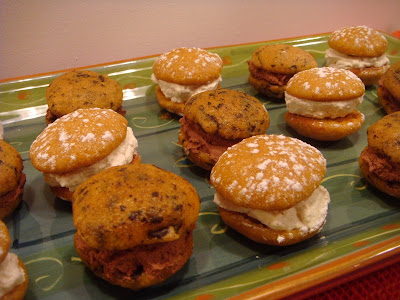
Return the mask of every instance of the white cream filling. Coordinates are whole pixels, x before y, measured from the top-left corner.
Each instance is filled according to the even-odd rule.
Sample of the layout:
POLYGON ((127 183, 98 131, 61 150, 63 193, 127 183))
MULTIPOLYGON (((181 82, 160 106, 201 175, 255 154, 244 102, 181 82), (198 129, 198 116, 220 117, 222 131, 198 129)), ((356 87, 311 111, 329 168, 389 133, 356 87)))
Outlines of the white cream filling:
POLYGON ((122 143, 111 153, 106 157, 94 164, 89 166, 78 169, 78 170, 62 174, 51 174, 47 173, 45 177, 47 182, 52 186, 63 187, 67 187, 72 192, 83 182, 90 177, 96 174, 105 169, 115 166, 123 165, 128 164, 132 161, 133 155, 137 152, 138 144, 137 140, 133 134, 132 128, 127 127, 127 131, 126 136, 122 143))
POLYGON ((333 67, 341 69, 361 68, 372 67, 381 67, 385 65, 389 65, 389 59, 384 55, 377 57, 364 57, 350 56, 339 52, 331 48, 325 51, 326 65, 327 66, 333 67))
POLYGON ((321 119, 326 118, 334 118, 343 117, 347 115, 353 111, 363 100, 363 95, 359 97, 349 100, 337 101, 313 101, 305 99, 298 98, 291 95, 285 92, 285 99, 287 110, 291 113, 303 116, 321 119))
POLYGON ((204 91, 213 90, 217 89, 218 86, 222 79, 220 75, 216 80, 203 85, 183 85, 167 82, 159 79, 152 73, 151 78, 154 83, 158 84, 165 97, 169 99, 173 102, 182 103, 186 102, 190 97, 194 95, 204 91))
POLYGON ((322 225, 326 218, 328 207, 330 200, 329 192, 322 186, 319 186, 309 197, 296 205, 286 210, 280 211, 266 211, 258 209, 253 209, 240 206, 237 205, 224 199, 220 194, 216 193, 214 197, 214 202, 219 206, 227 210, 246 214, 251 217, 259 221, 263 224, 274 230, 285 230, 289 231, 295 229, 299 229, 307 232, 317 230, 322 225))
POLYGON ((24 273, 23 269, 19 265, 19 261, 17 256, 13 253, 8 253, 6 257, 0 265, 0 298, 6 294, 25 281, 24 273))

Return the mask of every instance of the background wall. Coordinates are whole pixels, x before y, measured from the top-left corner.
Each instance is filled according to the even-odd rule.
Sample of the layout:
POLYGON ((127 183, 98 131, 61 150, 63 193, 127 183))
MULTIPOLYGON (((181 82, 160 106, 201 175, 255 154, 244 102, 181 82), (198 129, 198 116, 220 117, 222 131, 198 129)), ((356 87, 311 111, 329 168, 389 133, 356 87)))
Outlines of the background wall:
POLYGON ((318 0, 278 0, 274 1, 258 0, 249 1, 231 0, 192 0, 182 1, 132 0, 81 0, 75 1, 45 0, 0 0, 0 79, 9 78, 86 66, 158 54, 180 46, 194 46, 203 48, 262 41, 329 32, 344 26, 357 25, 365 25, 389 33, 400 29, 400 0, 334 0, 330 1, 318 0))

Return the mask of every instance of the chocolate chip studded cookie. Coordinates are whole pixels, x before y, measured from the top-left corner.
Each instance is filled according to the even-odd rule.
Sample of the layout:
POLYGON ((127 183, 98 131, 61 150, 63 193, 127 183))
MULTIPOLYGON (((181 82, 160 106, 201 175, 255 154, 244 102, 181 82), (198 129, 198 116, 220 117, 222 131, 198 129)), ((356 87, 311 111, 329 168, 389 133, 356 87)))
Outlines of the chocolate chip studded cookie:
POLYGON ((26 175, 22 172, 24 167, 21 157, 16 149, 3 140, 0 140, 0 220, 1 220, 10 215, 20 203, 22 199, 26 179, 26 175))
POLYGON ((151 165, 143 164, 114 167, 101 172, 82 183, 74 193, 73 212, 73 218, 77 231, 75 238, 75 246, 79 255, 86 265, 98 276, 114 284, 136 290, 156 284, 165 280, 179 270, 191 256, 193 249, 193 241, 192 232, 196 225, 200 207, 200 199, 194 187, 187 181, 181 177, 170 172, 151 165))
POLYGON ((302 49, 290 45, 278 44, 272 44, 260 47, 253 52, 251 58, 248 62, 250 74, 249 77, 249 83, 258 91, 270 97, 277 98, 283 98, 287 83, 292 76, 298 72, 312 68, 317 67, 317 63, 312 55, 302 49))
POLYGON ((122 108, 123 94, 122 89, 119 83, 105 75, 100 74, 89 70, 73 70, 58 77, 49 85, 46 91, 46 96, 48 107, 46 118, 47 123, 51 123, 58 118, 81 108, 100 108, 111 109, 125 116, 126 111, 122 108))
POLYGON ((216 90, 203 92, 191 97, 185 106, 183 118, 180 119, 181 127, 179 134, 179 141, 182 145, 183 149, 190 160, 204 169, 211 170, 221 154, 229 147, 245 138, 255 135, 264 134, 269 126, 270 121, 268 113, 262 103, 257 99, 240 91, 227 89, 218 89, 216 90))

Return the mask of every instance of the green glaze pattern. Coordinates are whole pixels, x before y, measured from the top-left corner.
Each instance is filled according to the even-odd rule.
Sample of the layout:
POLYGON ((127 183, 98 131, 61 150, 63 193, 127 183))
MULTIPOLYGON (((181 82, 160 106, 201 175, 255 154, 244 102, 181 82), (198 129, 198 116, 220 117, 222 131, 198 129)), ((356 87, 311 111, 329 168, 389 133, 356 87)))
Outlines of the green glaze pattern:
MULTIPOLYGON (((126 118, 139 142, 139 150, 143 163, 151 163, 182 176, 190 181, 198 191, 202 200, 201 211, 194 234, 194 254, 184 268, 165 282, 152 288, 137 292, 113 286, 96 277, 86 269, 76 254, 73 244, 74 229, 70 204, 55 197, 45 182, 41 173, 34 169, 29 160, 29 150, 31 143, 46 126, 44 118, 47 107, 45 97, 46 87, 61 73, 0 83, 0 118, 5 129, 5 139, 22 154, 27 180, 22 204, 14 214, 5 220, 10 232, 13 243, 11 251, 17 253, 25 263, 30 277, 30 281, 26 299, 96 299, 134 298, 139 299, 222 299, 254 289, 283 278, 309 270, 396 237, 400 236, 400 205, 398 201, 377 191, 368 185, 361 175, 358 165, 358 157, 366 145, 366 128, 385 115, 377 99, 376 86, 367 88, 364 101, 359 107, 367 119, 360 131, 338 142, 317 142, 299 136, 286 125, 283 118, 286 108, 284 102, 275 101, 258 94, 248 83, 248 67, 246 62, 257 47, 269 43, 286 43, 300 47, 312 53, 321 67, 325 64, 324 53, 327 48, 327 34, 301 38, 216 48, 209 50, 220 55, 224 62, 222 87, 239 90, 258 98, 268 110, 271 120, 267 134, 281 134, 299 138, 320 149, 327 161, 327 171, 323 184, 330 191, 331 201, 326 223, 323 229, 316 237, 296 245, 282 248, 256 244, 225 226, 219 216, 213 198, 214 191, 208 180, 208 173, 192 165, 187 159, 178 143, 179 121, 160 109, 155 96, 155 87, 150 78, 155 58, 135 60, 92 68, 96 72, 108 75, 119 82, 124 90, 124 107, 127 111, 126 118)), ((392 63, 400 59, 400 40, 386 34, 389 44, 387 55, 392 63)))

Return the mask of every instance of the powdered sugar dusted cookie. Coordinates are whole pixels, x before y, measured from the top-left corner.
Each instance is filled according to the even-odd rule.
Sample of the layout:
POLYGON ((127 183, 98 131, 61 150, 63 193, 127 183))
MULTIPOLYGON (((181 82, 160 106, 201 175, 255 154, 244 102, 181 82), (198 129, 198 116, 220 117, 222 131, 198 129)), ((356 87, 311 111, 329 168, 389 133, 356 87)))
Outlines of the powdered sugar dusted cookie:
POLYGON ((153 69, 152 80, 157 84, 156 91, 158 101, 160 106, 171 112, 181 115, 183 114, 184 103, 192 96, 198 93, 209 90, 214 90, 218 88, 221 81, 221 74, 223 65, 222 60, 218 55, 199 48, 192 48, 181 47, 172 50, 163 54, 157 58, 153 65, 153 69))
POLYGON ((224 222, 246 236, 258 242, 275 245, 289 245, 311 237, 321 230, 326 218, 329 200, 329 194, 326 189, 320 186, 326 171, 326 162, 319 150, 297 139, 278 135, 258 135, 246 139, 228 149, 220 158, 212 170, 210 180, 216 191, 214 201, 218 206, 224 222))
POLYGON ((360 78, 365 85, 370 85, 378 82, 380 78, 390 65, 389 60, 385 54, 388 47, 388 43, 385 37, 379 32, 366 26, 355 26, 353 27, 345 27, 335 31, 331 35, 328 42, 330 48, 325 52, 326 65, 337 68, 350 70, 360 78))
POLYGON ((30 150, 30 156, 33 166, 44 174, 46 180, 55 191, 59 188, 66 188, 70 191, 66 196, 59 191, 55 193, 62 198, 71 199, 73 190, 83 181, 102 170, 113 166, 127 164, 131 162, 134 158, 138 158, 137 148, 138 144, 130 127, 127 127, 127 120, 112 109, 80 109, 58 119, 47 127, 36 139, 32 144, 30 150))
POLYGON ((0 299, 9 300, 7 299, 18 300, 23 299, 26 293, 29 279, 25 266, 20 258, 15 254, 9 252, 11 241, 8 230, 5 224, 1 220, 0 223, 0 294, 0 299))
POLYGON ((347 70, 328 67, 316 68, 304 71, 298 73, 289 80, 285 94, 285 100, 288 111, 285 115, 285 119, 286 123, 300 134, 317 140, 326 141, 333 141, 341 139, 358 131, 364 123, 364 115, 355 108, 363 101, 365 91, 365 87, 361 80, 351 72, 347 70))

